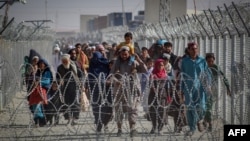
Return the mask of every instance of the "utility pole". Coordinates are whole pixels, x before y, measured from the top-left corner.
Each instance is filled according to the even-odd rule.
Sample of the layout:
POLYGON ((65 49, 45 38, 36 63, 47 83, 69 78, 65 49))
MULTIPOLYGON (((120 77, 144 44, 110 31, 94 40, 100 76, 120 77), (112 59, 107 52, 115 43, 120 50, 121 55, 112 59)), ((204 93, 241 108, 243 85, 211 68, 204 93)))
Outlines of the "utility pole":
POLYGON ((57 29, 58 27, 58 11, 56 11, 55 20, 55 31, 59 30, 57 29))
POLYGON ((124 9, 124 1, 122 0, 122 12, 123 22, 123 26, 125 26, 127 22, 126 21, 126 15, 124 9))
MULTIPOLYGON (((48 20, 48 18, 47 15, 48 17, 47 10, 47 0, 45 0, 45 20, 48 20)), ((47 27, 47 22, 46 25, 47 27)))

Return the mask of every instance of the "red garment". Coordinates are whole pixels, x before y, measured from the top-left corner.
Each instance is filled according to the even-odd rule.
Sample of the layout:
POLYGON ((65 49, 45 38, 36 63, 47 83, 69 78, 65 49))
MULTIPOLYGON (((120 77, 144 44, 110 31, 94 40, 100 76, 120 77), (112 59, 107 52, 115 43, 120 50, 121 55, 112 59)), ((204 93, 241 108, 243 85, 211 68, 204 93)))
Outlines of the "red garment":
POLYGON ((37 86, 36 89, 35 87, 29 97, 29 105, 39 104, 40 103, 44 104, 48 104, 47 100, 47 96, 46 89, 42 88, 41 86, 37 86))
POLYGON ((165 62, 164 61, 163 59, 157 59, 154 64, 154 68, 152 72, 153 78, 158 79, 156 78, 160 79, 164 79, 167 78, 167 74, 166 73, 165 68, 161 70, 159 68, 161 62, 165 62))
MULTIPOLYGON (((161 64, 161 62, 165 62, 164 61, 163 59, 157 59, 155 62, 153 72, 152 70, 153 79, 167 79, 167 75, 165 69, 165 65, 164 68, 160 70, 159 68, 161 64)), ((172 98, 171 98, 170 94, 167 93, 166 99, 165 99, 167 104, 170 104, 172 102, 172 98)))

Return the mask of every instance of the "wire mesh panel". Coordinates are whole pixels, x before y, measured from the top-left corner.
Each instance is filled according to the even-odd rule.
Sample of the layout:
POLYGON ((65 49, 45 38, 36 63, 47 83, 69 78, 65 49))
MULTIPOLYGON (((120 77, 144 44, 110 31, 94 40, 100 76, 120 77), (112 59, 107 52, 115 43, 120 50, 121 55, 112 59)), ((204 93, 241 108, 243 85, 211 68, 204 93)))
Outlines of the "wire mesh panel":
POLYGON ((2 108, 8 104, 8 103, 13 97, 16 93, 19 85, 15 84, 21 80, 21 76, 17 70, 20 70, 21 66, 24 62, 24 57, 30 54, 29 53, 30 49, 34 49, 41 53, 45 59, 50 60, 51 56, 54 37, 54 32, 47 29, 41 29, 38 27, 33 27, 25 25, 24 22, 18 23, 12 22, 4 31, 2 28, 0 43, 0 56, 2 60, 1 73, 2 84, 1 85, 1 96, 2 98, 0 103, 2 108))

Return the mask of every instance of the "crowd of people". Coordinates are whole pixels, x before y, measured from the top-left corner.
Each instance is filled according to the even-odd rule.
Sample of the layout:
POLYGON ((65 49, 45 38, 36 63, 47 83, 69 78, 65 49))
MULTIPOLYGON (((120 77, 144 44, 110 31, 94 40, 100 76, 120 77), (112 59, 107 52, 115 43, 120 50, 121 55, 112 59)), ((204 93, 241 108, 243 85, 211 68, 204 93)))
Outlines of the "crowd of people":
POLYGON ((76 43, 74 47, 61 51, 61 49, 57 44, 54 49, 51 65, 37 53, 29 56, 30 63, 27 68, 26 75, 27 97, 30 107, 30 109, 34 116, 34 122, 37 127, 49 124, 59 124, 59 114, 63 114, 64 119, 68 121, 67 124, 76 125, 81 111, 82 94, 85 94, 90 102, 94 118, 94 122, 97 133, 108 130, 108 123, 114 119, 117 124, 117 136, 121 136, 123 132, 122 128, 124 116, 128 120, 131 136, 137 135, 136 125, 138 114, 138 107, 141 103, 145 113, 144 117, 152 124, 151 134, 162 134, 163 127, 168 123, 168 116, 172 116, 174 120, 174 128, 175 132, 181 132, 184 126, 188 126, 190 130, 186 134, 192 136, 197 128, 201 133, 205 129, 212 132, 212 121, 213 97, 217 95, 216 90, 213 86, 219 81, 221 75, 228 91, 228 95, 231 95, 229 84, 224 74, 214 62, 215 58, 214 53, 209 53, 204 57, 199 55, 199 47, 197 43, 193 42, 188 43, 184 55, 176 55, 172 52, 173 48, 173 44, 164 40, 159 40, 150 47, 142 47, 140 51, 136 50, 132 34, 128 31, 124 36, 124 42, 118 43, 113 43, 110 47, 106 42, 94 44, 80 43, 76 43))

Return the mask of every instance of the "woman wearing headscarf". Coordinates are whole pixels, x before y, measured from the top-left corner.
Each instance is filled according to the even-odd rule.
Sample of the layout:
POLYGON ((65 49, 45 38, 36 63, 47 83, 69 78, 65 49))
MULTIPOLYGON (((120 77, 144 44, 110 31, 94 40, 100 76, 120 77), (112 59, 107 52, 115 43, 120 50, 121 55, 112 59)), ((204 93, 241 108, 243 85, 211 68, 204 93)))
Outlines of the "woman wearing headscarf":
MULTIPOLYGON (((51 84, 53 80, 53 76, 48 63, 45 59, 41 58, 38 62, 38 69, 36 73, 36 77, 39 78, 39 82, 41 87, 42 88, 44 89, 46 94, 47 94, 47 92, 51 86, 51 84)), ((45 125, 46 124, 46 120, 45 117, 42 117, 39 124, 45 125)), ((43 104, 41 108, 44 113, 46 114, 46 111, 47 107, 46 109, 47 104, 43 104)), ((47 101, 47 96, 45 100, 47 101)))
POLYGON ((100 51, 94 51, 93 56, 90 61, 89 67, 88 78, 88 83, 90 90, 89 89, 92 108, 92 109, 95 120, 96 128, 96 133, 101 132, 103 125, 104 127, 104 131, 106 132, 108 128, 107 129, 107 125, 110 120, 112 116, 112 106, 111 108, 112 102, 111 92, 108 88, 105 83, 105 81, 110 71, 108 58, 107 60, 100 51))
POLYGON ((150 90, 149 99, 148 97, 149 112, 152 124, 152 129, 150 133, 153 134, 154 134, 157 129, 158 131, 158 132, 160 135, 164 124, 165 122, 166 124, 166 118, 167 118, 164 114, 164 108, 166 105, 166 91, 164 87, 167 79, 167 75, 165 69, 164 60, 162 59, 158 59, 155 61, 154 68, 151 75, 150 90))
POLYGON ((31 64, 28 64, 27 70, 25 76, 26 74, 26 83, 27 87, 27 91, 29 94, 34 84, 35 78, 36 73, 38 69, 38 64, 39 58, 38 56, 34 56, 32 59, 32 60, 31 64))
POLYGON ((45 59, 41 58, 38 62, 38 69, 36 73, 36 76, 42 79, 40 81, 42 87, 46 89, 46 91, 49 89, 53 80, 53 76, 49 65, 47 61, 45 59))

